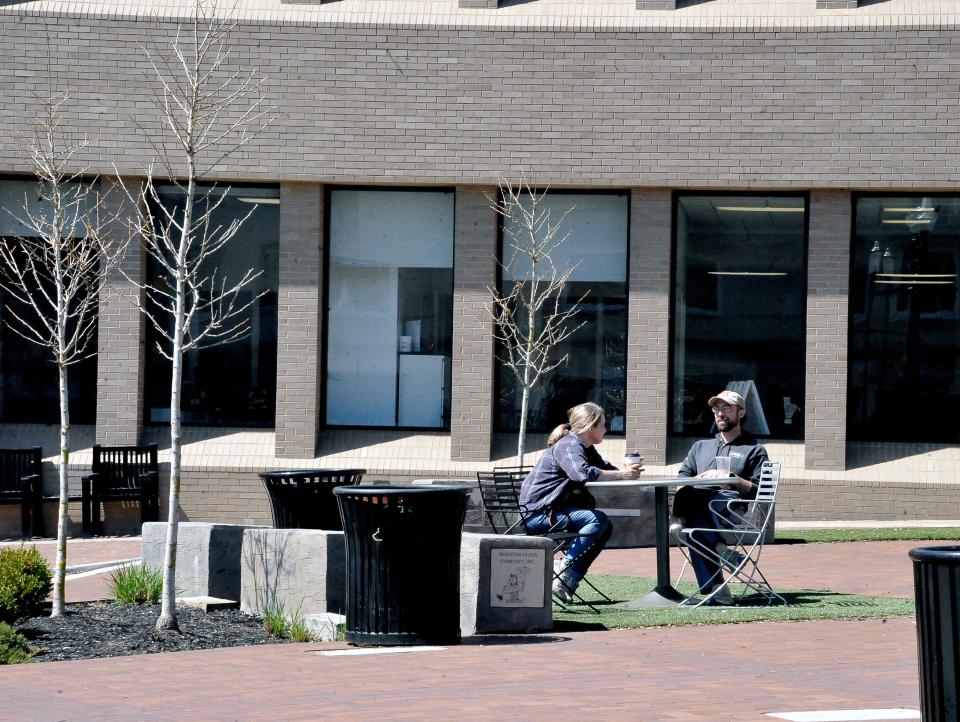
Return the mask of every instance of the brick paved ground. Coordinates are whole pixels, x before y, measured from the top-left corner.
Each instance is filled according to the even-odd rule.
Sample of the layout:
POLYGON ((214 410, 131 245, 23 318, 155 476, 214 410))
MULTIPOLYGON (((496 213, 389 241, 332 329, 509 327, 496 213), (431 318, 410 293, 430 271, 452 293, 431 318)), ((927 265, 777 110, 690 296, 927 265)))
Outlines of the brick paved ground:
MULTIPOLYGON (((918 708, 915 625, 911 618, 884 621, 780 623, 549 634, 526 637, 482 637, 439 651, 392 655, 322 656, 317 652, 346 648, 343 644, 283 645, 11 667, 0 670, 0 720, 450 720, 585 718, 597 720, 734 721, 771 720, 766 712, 874 708, 918 708), (720 703, 736 688, 736 703, 720 703)), ((772 546, 765 551, 768 570, 776 586, 910 596, 912 591, 908 549, 919 544, 909 542, 772 546)), ((654 550, 608 550, 597 560, 597 572, 654 576, 654 550)), ((139 554, 139 538, 73 543, 70 563, 139 554)))
POLYGON ((908 618, 888 621, 732 625, 538 635, 520 640, 484 638, 438 651, 391 655, 332 657, 315 653, 345 646, 341 644, 258 647, 11 667, 0 673, 0 720, 408 720, 539 720, 550 719, 712 721, 772 720, 764 714, 778 711, 918 707, 914 625, 908 618), (723 702, 734 688, 738 691, 733 702, 723 702))

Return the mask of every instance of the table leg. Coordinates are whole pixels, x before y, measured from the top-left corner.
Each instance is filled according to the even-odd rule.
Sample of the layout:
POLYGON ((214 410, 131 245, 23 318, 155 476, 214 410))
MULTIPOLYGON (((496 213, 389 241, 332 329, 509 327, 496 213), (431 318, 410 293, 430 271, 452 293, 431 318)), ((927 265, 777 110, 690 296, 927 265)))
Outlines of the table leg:
POLYGON ((672 586, 670 577, 669 542, 669 524, 667 500, 667 487, 658 485, 654 490, 657 557, 657 585, 652 591, 638 599, 626 601, 616 606, 631 608, 644 607, 668 607, 675 606, 686 597, 679 592, 672 586))

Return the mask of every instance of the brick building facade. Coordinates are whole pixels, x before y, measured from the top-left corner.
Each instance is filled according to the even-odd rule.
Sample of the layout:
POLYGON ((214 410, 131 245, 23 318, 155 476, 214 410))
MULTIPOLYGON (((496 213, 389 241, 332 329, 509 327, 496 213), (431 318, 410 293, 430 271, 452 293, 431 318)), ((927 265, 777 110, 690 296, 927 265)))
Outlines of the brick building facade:
MULTIPOLYGON (((217 181, 279 188, 275 422, 266 428, 195 427, 188 430, 182 503, 187 519, 265 521, 268 508, 254 471, 283 466, 342 465, 366 467, 370 478, 461 477, 511 458, 512 434, 498 428, 495 348, 484 306, 498 278, 499 222, 487 199, 502 176, 566 191, 626 193, 629 209, 624 434, 606 440, 609 456, 638 447, 654 474, 678 464, 692 439, 672 426, 671 394, 677 331, 674 321, 678 194, 794 194, 803 200, 806 220, 803 362, 802 434, 764 442, 786 467, 780 518, 959 518, 960 440, 850 439, 850 285, 857 197, 876 193, 923 197, 959 192, 960 12, 949 0, 895 0, 873 3, 713 0, 693 4, 548 0, 503 4, 447 0, 343 0, 300 4, 252 0, 238 4, 231 48, 237 65, 258 68, 278 117, 266 131, 217 170, 217 181), (441 430, 333 426, 324 416, 331 189, 438 188, 453 194, 452 343, 448 419, 441 430)), ((135 125, 151 119, 149 68, 140 47, 168 44, 190 6, 171 3, 146 10, 108 3, 34 2, 0 8, 3 113, 0 117, 0 172, 13 179, 28 172, 17 133, 30 133, 37 106, 32 94, 45 77, 44 36, 50 37, 54 85, 70 89, 72 101, 65 120, 92 138, 83 162, 96 172, 136 184, 153 152, 135 125)), ((79 430, 86 443, 164 442, 164 429, 145 414, 144 388, 148 349, 143 321, 122 296, 135 291, 120 281, 120 294, 101 301, 95 426, 79 430)), ((52 427, 8 423, 0 427, 2 445, 47 440, 46 454, 57 448, 52 427)), ((129 275, 145 274, 145 260, 136 250, 125 259, 129 275)), ((534 434, 527 448, 539 448, 543 438, 534 434)))

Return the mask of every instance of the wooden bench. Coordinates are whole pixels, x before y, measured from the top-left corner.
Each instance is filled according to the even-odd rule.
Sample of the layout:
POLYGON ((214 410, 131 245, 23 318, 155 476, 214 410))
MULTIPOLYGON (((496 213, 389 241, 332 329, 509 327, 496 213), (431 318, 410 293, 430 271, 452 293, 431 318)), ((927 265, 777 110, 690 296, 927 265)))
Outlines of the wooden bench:
POLYGON ((85 534, 103 535, 100 504, 104 501, 134 501, 139 502, 142 522, 159 520, 159 473, 157 444, 143 446, 93 446, 92 474, 82 478, 82 527, 85 534))
POLYGON ((21 508, 21 535, 25 540, 34 534, 43 535, 42 496, 42 447, 34 447, 26 449, 0 449, 0 504, 19 504, 21 508))

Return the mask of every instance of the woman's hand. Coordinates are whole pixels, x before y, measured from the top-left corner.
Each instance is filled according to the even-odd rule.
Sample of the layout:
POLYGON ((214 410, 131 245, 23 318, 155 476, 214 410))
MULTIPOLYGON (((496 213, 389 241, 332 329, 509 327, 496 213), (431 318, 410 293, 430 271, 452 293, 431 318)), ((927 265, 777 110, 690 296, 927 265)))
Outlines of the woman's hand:
POLYGON ((620 480, 634 480, 639 478, 644 469, 641 463, 636 464, 624 465, 620 467, 619 476, 620 480))

